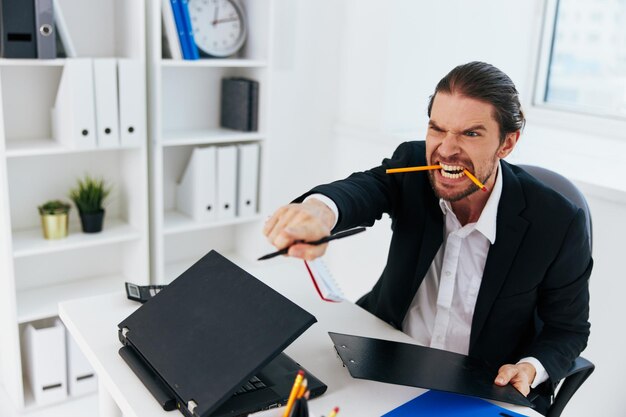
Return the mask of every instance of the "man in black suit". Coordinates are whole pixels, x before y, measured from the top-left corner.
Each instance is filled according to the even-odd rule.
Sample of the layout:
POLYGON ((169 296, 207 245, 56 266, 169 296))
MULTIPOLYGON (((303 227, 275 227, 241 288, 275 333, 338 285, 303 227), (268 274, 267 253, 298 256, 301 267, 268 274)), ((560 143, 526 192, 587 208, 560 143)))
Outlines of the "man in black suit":
MULTIPOLYGON (((527 396, 533 387, 546 399, 586 345, 590 326, 588 320, 589 301, 588 282, 592 264, 584 212, 522 170, 502 160, 514 149, 525 121, 516 88, 508 76, 489 64, 472 62, 455 68, 439 82, 428 106, 429 123, 426 141, 407 142, 400 145, 392 156, 376 168, 353 174, 346 179, 317 187, 277 211, 266 223, 264 233, 278 249, 300 240, 316 240, 328 234, 360 225, 371 225, 385 213, 391 216, 393 233, 385 269, 372 290, 358 301, 359 305, 417 339, 421 344, 478 357, 500 369, 494 383, 501 385, 510 383, 527 396), (429 171, 386 174, 385 169, 425 165, 441 165, 429 171), (483 191, 466 175, 464 169, 474 174, 487 190, 483 191)), ((312 259, 322 255, 327 247, 296 244, 289 249, 289 256, 312 259)))

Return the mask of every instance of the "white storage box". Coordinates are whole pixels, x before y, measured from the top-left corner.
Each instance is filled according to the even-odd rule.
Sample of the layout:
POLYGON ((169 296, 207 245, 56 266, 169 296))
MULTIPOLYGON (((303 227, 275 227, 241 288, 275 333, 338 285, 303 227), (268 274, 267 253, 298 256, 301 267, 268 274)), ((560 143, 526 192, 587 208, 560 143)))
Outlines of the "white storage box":
POLYGON ((59 319, 55 319, 51 324, 45 321, 27 324, 24 331, 25 349, 26 358, 25 363, 26 370, 34 398, 38 405, 48 404, 64 400, 67 396, 66 349, 65 329, 59 319))
POLYGON ((97 391, 97 378, 93 369, 70 334, 66 331, 67 337, 66 341, 67 345, 67 373, 69 392, 69 396, 79 396, 97 391))

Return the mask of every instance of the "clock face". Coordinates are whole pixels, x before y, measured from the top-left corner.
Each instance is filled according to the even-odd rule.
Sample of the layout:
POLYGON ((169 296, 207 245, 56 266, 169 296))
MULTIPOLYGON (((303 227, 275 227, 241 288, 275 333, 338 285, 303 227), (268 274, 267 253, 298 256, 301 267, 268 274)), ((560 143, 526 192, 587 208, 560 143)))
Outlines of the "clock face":
POLYGON ((245 39, 246 33, 244 15, 238 3, 228 0, 189 0, 188 4, 194 35, 194 39, 196 44, 200 50, 212 56, 223 57, 231 55, 237 51, 243 44, 245 39))

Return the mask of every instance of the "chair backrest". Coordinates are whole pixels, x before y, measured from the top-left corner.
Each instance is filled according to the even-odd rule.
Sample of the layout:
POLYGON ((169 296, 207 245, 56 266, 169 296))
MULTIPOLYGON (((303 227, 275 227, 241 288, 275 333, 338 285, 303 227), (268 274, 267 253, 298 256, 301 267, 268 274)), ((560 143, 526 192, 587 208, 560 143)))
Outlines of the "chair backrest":
POLYGON ((585 214, 590 247, 592 250, 592 222, 589 207, 585 198, 581 191, 570 180, 558 173, 542 167, 530 165, 517 165, 526 171, 534 177, 561 194, 568 199, 575 205, 583 210, 585 214))

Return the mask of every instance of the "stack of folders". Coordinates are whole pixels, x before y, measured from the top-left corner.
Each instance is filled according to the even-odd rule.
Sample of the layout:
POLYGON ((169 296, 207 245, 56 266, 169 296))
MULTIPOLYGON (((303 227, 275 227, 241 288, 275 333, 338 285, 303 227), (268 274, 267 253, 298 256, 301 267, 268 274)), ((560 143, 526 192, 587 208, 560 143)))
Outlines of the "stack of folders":
POLYGON ((197 222, 207 222, 228 220, 240 217, 251 217, 257 213, 258 201, 257 195, 259 174, 259 161, 260 147, 258 143, 243 144, 220 146, 198 147, 193 149, 189 162, 177 186, 176 193, 177 209, 197 222))
POLYGON ((54 140, 71 149, 130 147, 140 146, 145 140, 146 132, 145 75, 141 60, 118 58, 101 58, 95 59, 79 58, 66 61, 63 70, 54 105, 51 111, 52 135, 54 140))
POLYGON ((49 404, 61 401, 70 396, 75 397, 97 391, 97 378, 89 363, 57 317, 27 324, 24 329, 25 353, 25 369, 35 402, 39 405, 49 404))
POLYGON ((64 56, 75 57, 76 53, 65 23, 62 12, 57 0, 0 0, 0 31, 2 36, 0 42, 0 56, 7 58, 26 58, 55 59, 62 49, 64 56))
POLYGON ((199 53, 194 39, 193 30, 189 13, 188 0, 162 0, 162 14, 163 32, 165 37, 163 45, 166 50, 165 56, 169 56, 173 59, 195 60, 199 58, 199 53))
POLYGON ((258 131, 258 116, 259 84, 257 81, 240 77, 222 78, 221 90, 220 123, 221 127, 242 131, 258 131))

